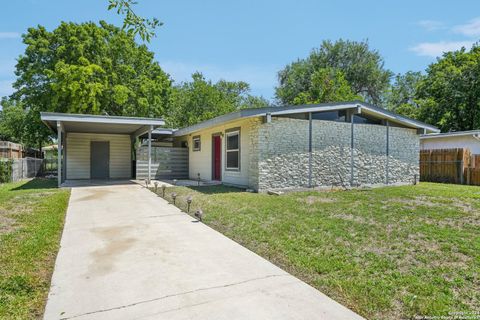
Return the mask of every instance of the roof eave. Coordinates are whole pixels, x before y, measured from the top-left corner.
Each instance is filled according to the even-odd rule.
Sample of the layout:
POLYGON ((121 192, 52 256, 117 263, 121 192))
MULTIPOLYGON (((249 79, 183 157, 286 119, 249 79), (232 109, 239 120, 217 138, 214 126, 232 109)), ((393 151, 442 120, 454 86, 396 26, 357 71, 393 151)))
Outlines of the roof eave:
POLYGON ((165 121, 163 119, 153 118, 143 118, 123 117, 103 116, 81 115, 69 114, 51 113, 47 113, 41 112, 41 119, 44 123, 50 121, 75 122, 95 123, 116 124, 122 124, 145 125, 161 126, 165 125, 165 121))
POLYGON ((371 112, 393 121, 409 126, 416 129, 423 129, 427 132, 435 133, 439 133, 440 129, 412 119, 391 112, 360 101, 352 101, 354 102, 334 103, 330 106, 328 104, 308 105, 281 107, 274 107, 255 109, 242 110, 232 113, 224 115, 208 120, 199 123, 179 130, 174 132, 173 136, 183 136, 218 125, 244 118, 265 116, 268 113, 275 116, 289 114, 303 113, 308 112, 327 111, 348 109, 352 109, 358 107, 368 110, 371 112), (245 115, 241 115, 246 111, 250 112, 245 115))
POLYGON ((425 134, 420 136, 421 139, 430 139, 441 138, 458 137, 469 136, 476 137, 480 136, 480 130, 477 131, 473 130, 474 131, 464 132, 455 132, 439 133, 435 133, 425 134))

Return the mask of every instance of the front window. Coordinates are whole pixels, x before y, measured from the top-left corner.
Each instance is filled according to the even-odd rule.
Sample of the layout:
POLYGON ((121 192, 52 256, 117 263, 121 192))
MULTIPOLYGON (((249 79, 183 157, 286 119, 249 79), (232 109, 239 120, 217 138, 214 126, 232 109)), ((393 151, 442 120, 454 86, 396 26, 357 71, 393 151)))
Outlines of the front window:
POLYGON ((200 136, 194 136, 192 139, 192 147, 193 151, 200 151, 201 149, 201 143, 200 136))
POLYGON ((240 170, 240 131, 232 131, 226 133, 226 170, 240 170))

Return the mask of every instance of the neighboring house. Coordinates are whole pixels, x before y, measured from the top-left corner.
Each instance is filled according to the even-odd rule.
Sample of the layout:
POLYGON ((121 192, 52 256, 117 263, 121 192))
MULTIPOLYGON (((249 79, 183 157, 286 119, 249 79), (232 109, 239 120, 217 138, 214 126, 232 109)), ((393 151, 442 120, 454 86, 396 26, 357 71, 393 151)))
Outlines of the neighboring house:
POLYGON ((480 154, 480 130, 472 130, 470 131, 463 131, 444 133, 435 133, 423 135, 420 138, 420 146, 422 150, 439 149, 447 149, 460 148, 469 149, 472 154, 480 154))
POLYGON ((43 158, 46 159, 50 160, 53 159, 57 159, 58 148, 59 147, 55 144, 47 146, 43 147, 42 146, 43 158))
POLYGON ((414 183, 419 174, 419 138, 421 134, 439 132, 437 128, 362 102, 346 102, 312 105, 247 109, 228 114, 177 130, 153 130, 164 125, 162 119, 141 119, 143 128, 132 128, 121 137, 119 123, 122 117, 88 116, 53 114, 42 114, 42 120, 55 129, 66 133, 64 169, 64 179, 129 178, 130 158, 125 150, 131 150, 131 141, 153 131, 158 147, 151 147, 152 141, 147 138, 147 146, 137 148, 137 178, 149 179, 171 177, 221 181, 226 184, 250 188, 261 192, 272 189, 296 189, 312 187, 349 186, 414 183), (104 164, 101 177, 97 173, 99 159, 108 159, 110 170, 104 164), (95 141, 110 141, 110 150, 106 144, 100 150, 95 141), (177 158, 186 160, 179 165, 177 158))

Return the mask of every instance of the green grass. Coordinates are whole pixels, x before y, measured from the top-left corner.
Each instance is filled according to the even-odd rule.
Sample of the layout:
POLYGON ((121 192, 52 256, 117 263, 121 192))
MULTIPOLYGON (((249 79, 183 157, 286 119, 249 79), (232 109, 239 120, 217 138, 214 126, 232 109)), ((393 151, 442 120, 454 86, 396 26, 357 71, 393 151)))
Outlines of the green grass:
POLYGON ((422 183, 416 186, 389 187, 363 191, 304 192, 275 196, 242 192, 238 189, 219 186, 195 188, 177 187, 166 189, 167 200, 172 192, 178 193, 177 203, 182 209, 186 209, 185 196, 193 195, 192 209, 201 208, 205 214, 204 222, 210 226, 295 275, 351 309, 370 319, 388 319, 411 318, 417 315, 447 315, 451 312, 464 312, 479 311, 480 303, 480 187, 440 184, 422 183))
POLYGON ((70 193, 68 189, 56 189, 56 180, 36 179, 35 180, 4 184, 0 186, 0 319, 34 319, 42 316, 49 288, 56 255, 58 251, 67 206, 70 193))

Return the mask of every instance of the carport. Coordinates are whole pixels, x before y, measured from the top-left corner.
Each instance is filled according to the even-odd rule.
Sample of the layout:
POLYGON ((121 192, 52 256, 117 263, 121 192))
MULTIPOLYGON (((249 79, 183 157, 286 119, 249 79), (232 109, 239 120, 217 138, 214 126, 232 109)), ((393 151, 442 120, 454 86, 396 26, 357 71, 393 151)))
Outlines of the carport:
POLYGON ((131 179, 135 138, 148 133, 148 180, 151 180, 151 135, 153 130, 164 125, 164 120, 157 118, 148 118, 92 115, 57 113, 41 113, 41 120, 57 134, 58 148, 58 183, 60 187, 65 180, 90 180, 99 179, 103 180, 114 179, 131 179))

